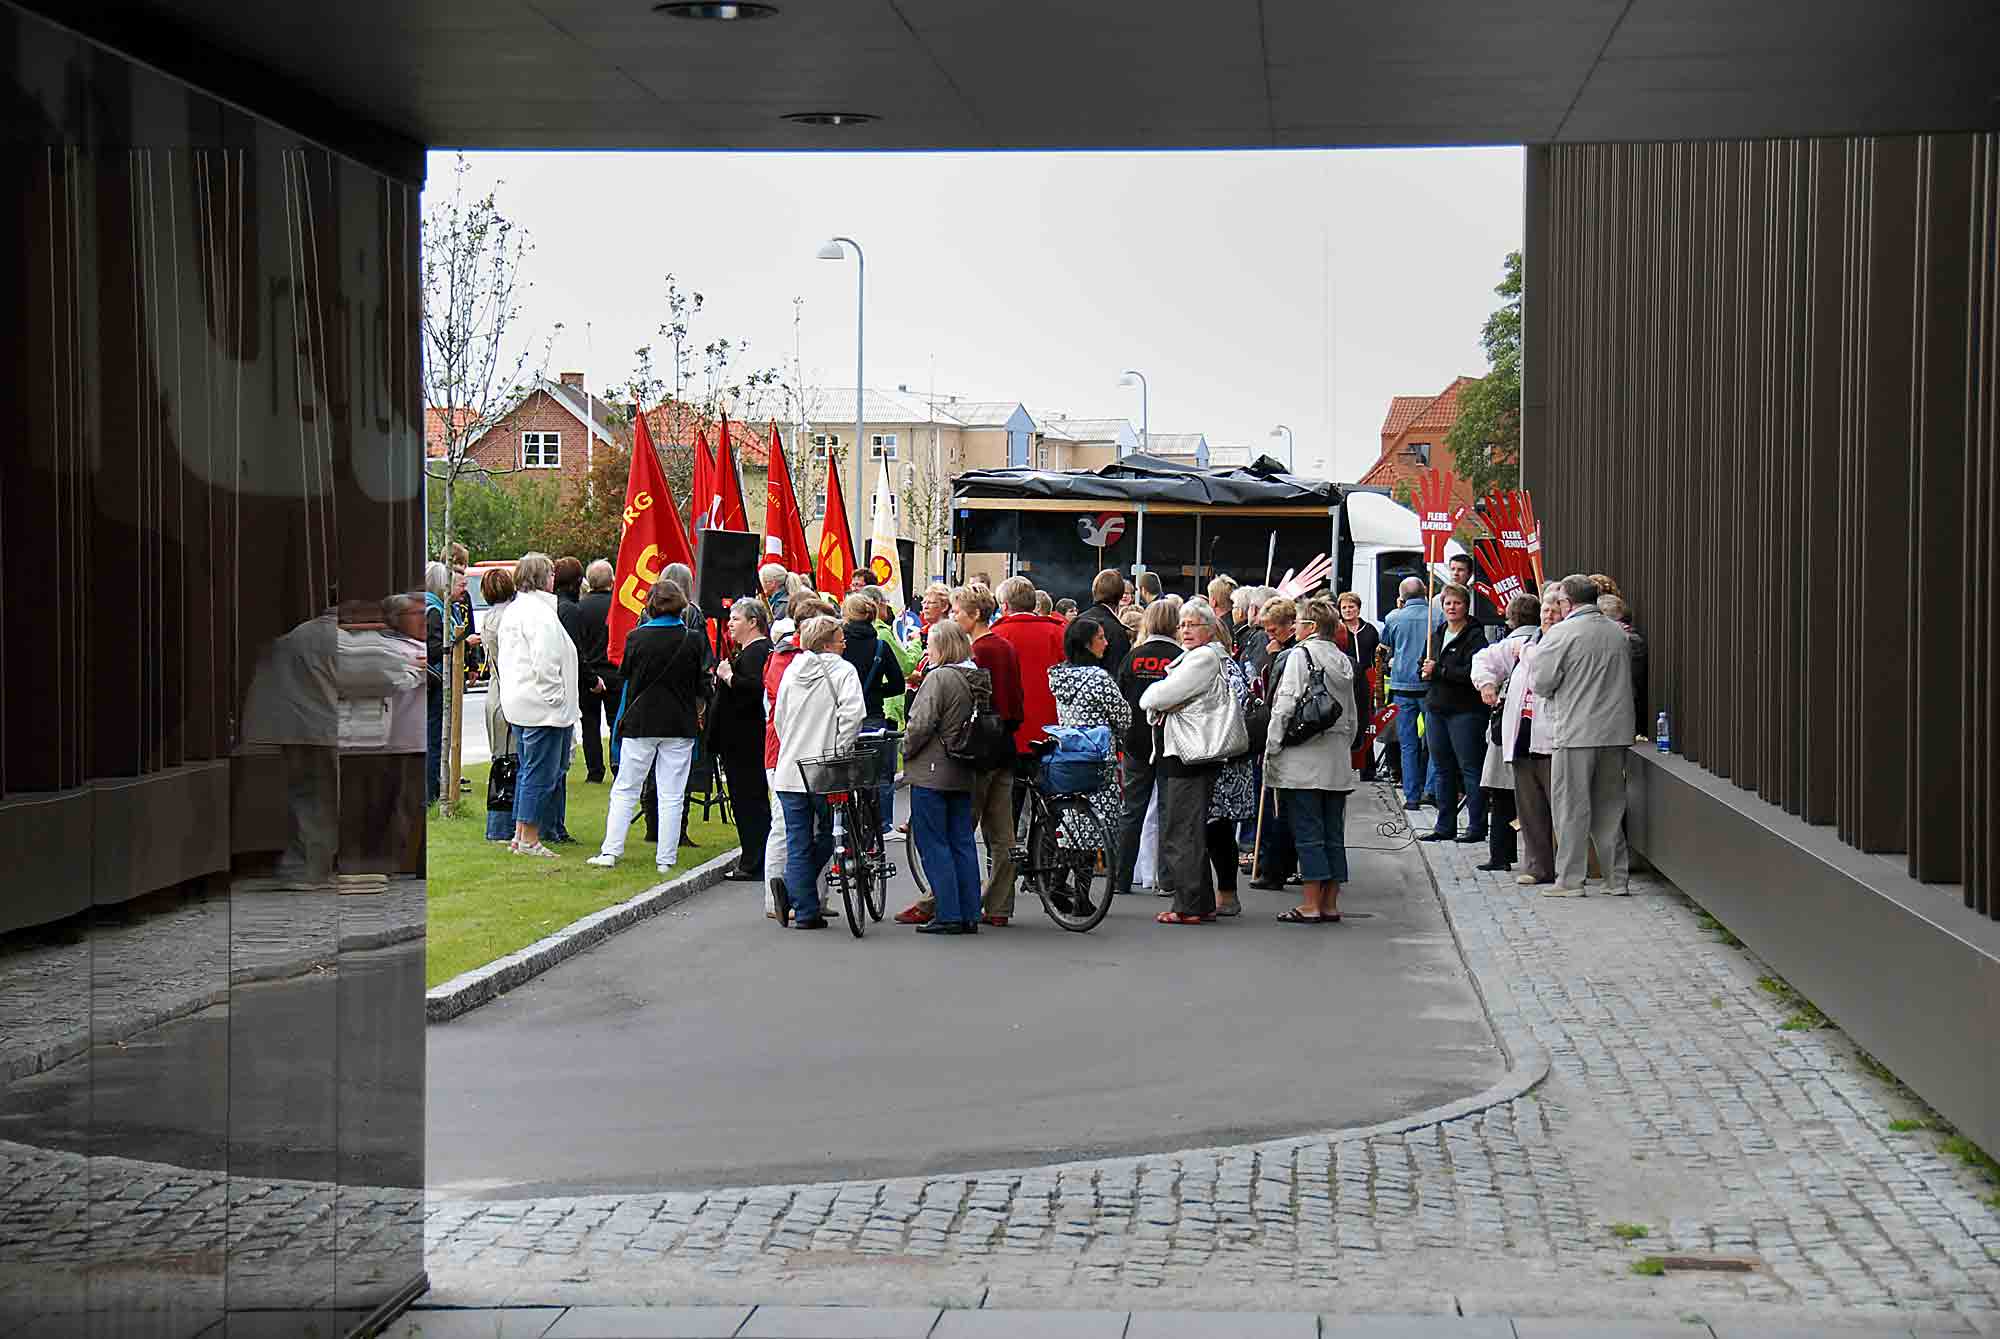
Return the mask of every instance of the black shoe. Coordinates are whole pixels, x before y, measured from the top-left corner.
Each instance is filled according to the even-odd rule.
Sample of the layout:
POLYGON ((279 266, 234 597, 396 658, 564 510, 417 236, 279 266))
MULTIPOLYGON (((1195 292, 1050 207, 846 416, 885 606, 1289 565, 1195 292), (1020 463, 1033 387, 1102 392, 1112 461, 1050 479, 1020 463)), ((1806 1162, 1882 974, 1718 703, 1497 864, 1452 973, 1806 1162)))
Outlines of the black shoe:
POLYGON ((601 775, 588 775, 584 780, 585 784, 604 784, 604 777, 601 775))
POLYGON ((1484 844, 1488 839, 1485 833, 1468 833, 1455 838, 1461 844, 1484 844))
POLYGON ((1420 804, 1424 806, 1437 807, 1438 802, 1434 794, 1426 793, 1421 797, 1420 804))
POLYGON ((957 927, 957 933, 968 935, 976 935, 979 931, 979 924, 976 922, 962 923, 957 927))
POLYGON ((797 922, 790 927, 799 930, 823 930, 828 928, 828 920, 823 916, 819 916, 797 922))
POLYGON ((1260 879, 1252 879, 1247 886, 1252 890, 1282 892, 1286 886, 1282 880, 1260 879))
POLYGON ((1442 842, 1459 840, 1455 834, 1432 831, 1418 836, 1417 840, 1424 842, 1442 842))
POLYGON ((945 922, 934 918, 915 927, 916 933, 931 935, 959 935, 966 932, 964 926, 955 922, 945 922))
POLYGON ((791 917, 791 912, 788 895, 783 879, 774 877, 768 881, 773 900, 773 906, 780 928, 788 927, 791 917))
POLYGON ((733 863, 723 871, 722 877, 729 881, 740 881, 763 882, 763 873, 759 870, 748 870, 737 864, 733 863))
POLYGON ((1404 806, 1405 810, 1413 812, 1420 811, 1423 807, 1421 802, 1406 801, 1404 806))
POLYGON ((645 834, 643 840, 648 843, 657 844, 659 839, 656 830, 648 830, 645 834))
POLYGON ((1478 864, 1475 868, 1484 872, 1504 872, 1511 868, 1511 862, 1488 861, 1478 864))

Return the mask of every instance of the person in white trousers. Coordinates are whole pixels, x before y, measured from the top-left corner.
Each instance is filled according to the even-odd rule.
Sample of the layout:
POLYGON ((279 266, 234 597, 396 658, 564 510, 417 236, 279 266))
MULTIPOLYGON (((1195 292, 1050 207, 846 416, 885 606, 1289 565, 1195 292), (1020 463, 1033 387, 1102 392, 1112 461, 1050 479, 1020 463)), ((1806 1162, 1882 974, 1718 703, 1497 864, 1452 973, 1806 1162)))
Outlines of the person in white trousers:
POLYGON ((1560 621, 1543 633, 1530 664, 1533 691, 1541 713, 1535 724, 1538 733, 1546 727, 1552 749, 1552 805, 1556 852, 1556 882, 1542 890, 1543 897, 1583 896, 1588 865, 1587 842, 1595 842, 1608 894, 1628 894, 1629 854, 1622 829, 1625 812, 1625 755, 1634 737, 1630 642, 1623 629, 1598 610, 1599 588, 1585 575, 1570 575, 1560 582, 1560 621))
POLYGON ((623 685, 615 733, 620 743, 618 772, 610 798, 606 830, 600 853, 586 862, 594 867, 612 867, 623 854, 630 825, 638 811, 647 773, 652 771, 661 808, 657 868, 663 875, 675 866, 679 846, 670 836, 680 833, 687 781, 701 724, 702 708, 713 697, 712 657, 704 632, 688 626, 683 616, 690 606, 677 582, 663 579, 652 587, 641 623, 627 636, 621 665, 623 685))

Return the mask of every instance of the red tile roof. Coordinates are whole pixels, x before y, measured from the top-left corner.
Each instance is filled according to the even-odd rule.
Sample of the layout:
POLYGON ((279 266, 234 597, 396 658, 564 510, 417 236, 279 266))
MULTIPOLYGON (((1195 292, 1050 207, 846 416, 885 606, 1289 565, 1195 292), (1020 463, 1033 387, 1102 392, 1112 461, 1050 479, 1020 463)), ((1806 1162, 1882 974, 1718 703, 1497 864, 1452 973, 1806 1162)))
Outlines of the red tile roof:
POLYGON ((1385 442, 1399 435, 1436 397, 1432 396, 1394 396, 1380 431, 1385 442))

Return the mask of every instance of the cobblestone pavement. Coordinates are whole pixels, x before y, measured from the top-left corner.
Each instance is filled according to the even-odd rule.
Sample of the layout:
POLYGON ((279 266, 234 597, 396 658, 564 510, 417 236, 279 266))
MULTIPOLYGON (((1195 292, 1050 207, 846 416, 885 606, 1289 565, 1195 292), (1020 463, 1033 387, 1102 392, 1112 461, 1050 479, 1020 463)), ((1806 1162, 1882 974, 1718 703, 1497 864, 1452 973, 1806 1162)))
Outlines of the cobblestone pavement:
MULTIPOLYGON (((597 1197, 427 1204, 428 1262, 436 1300, 453 1304, 808 1301, 959 1306, 1180 1308, 1761 1317, 1777 1325, 1874 1318, 2000 1333, 2000 1219, 1974 1175, 1940 1153, 1935 1135, 1887 1128, 1909 1105, 1863 1069, 1838 1031, 1783 1032, 1783 1010, 1758 984, 1762 964, 1708 932, 1684 896, 1656 880, 1637 881, 1632 898, 1543 899, 1472 867, 1483 847, 1425 847, 1470 969, 1512 1054, 1545 1048, 1552 1071, 1535 1091, 1469 1115, 1401 1133, 1365 1131, 973 1175, 597 1197), (1754 1257, 1754 1271, 1634 1276, 1630 1266, 1644 1254, 1754 1257), (1644 1242, 1620 1241, 1612 1224, 1645 1225, 1644 1242)), ((1381 789, 1360 796, 1400 827, 1400 801, 1381 789)))

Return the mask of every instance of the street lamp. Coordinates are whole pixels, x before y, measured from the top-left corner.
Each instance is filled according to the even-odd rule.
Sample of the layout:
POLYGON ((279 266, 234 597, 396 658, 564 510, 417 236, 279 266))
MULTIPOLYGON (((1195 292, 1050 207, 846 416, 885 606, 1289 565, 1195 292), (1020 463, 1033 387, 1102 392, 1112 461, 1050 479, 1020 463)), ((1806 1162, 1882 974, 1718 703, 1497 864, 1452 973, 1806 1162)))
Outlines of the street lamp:
POLYGON ((1288 472, 1295 472, 1295 451, 1292 431, 1287 425, 1279 424, 1272 429, 1268 436, 1275 438, 1282 434, 1286 441, 1287 445, 1286 467, 1288 472))
POLYGON ((1135 385, 1139 386, 1142 392, 1142 453, 1149 452, 1149 389, 1144 374, 1135 370, 1126 369, 1120 377, 1119 385, 1128 387, 1135 385))
POLYGON ((863 445, 865 384, 863 355, 865 280, 865 259, 861 245, 852 238, 836 236, 823 243, 816 253, 818 259, 836 261, 844 259, 842 244, 852 247, 857 261, 857 333, 853 485, 848 505, 855 561, 862 561, 861 508, 865 494, 863 482, 863 445))

